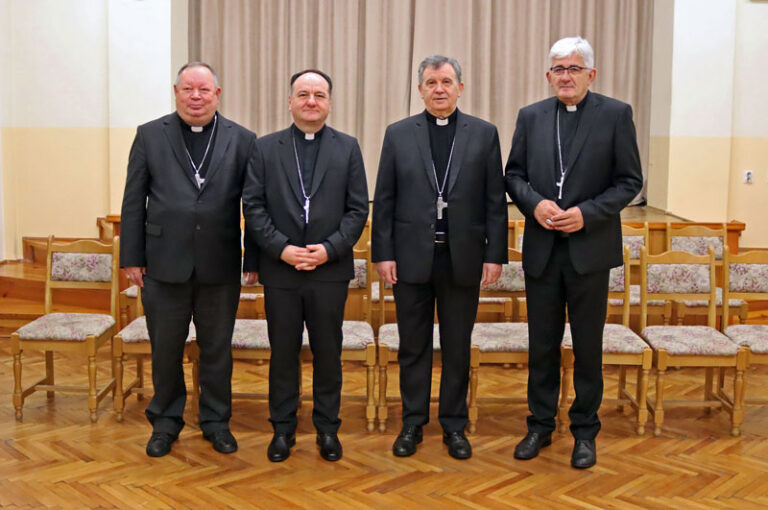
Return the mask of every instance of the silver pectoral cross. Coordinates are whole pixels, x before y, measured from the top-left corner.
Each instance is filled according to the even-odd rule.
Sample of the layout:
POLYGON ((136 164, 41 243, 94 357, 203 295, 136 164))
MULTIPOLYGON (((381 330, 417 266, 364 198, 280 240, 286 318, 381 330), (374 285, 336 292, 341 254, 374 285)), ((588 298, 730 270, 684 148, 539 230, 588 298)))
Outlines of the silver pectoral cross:
POLYGON ((437 201, 437 219, 443 219, 443 210, 447 208, 448 204, 443 200, 442 196, 438 196, 437 201))
POLYGON ((305 215, 305 224, 307 224, 309 220, 310 203, 310 199, 309 198, 305 198, 305 202, 303 208, 305 212, 304 217, 305 215))
POLYGON ((562 199, 562 195, 564 180, 565 175, 563 172, 560 179, 556 184, 559 190, 558 193, 558 199, 562 199))

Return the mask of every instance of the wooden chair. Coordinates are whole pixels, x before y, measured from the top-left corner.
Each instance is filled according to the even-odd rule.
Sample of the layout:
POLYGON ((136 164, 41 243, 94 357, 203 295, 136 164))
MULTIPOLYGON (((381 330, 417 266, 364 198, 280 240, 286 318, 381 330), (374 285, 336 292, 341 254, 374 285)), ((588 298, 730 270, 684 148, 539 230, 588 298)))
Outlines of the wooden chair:
MULTIPOLYGON (((713 248, 715 255, 716 265, 719 271, 723 263, 723 258, 727 241, 727 225, 723 224, 718 228, 713 229, 702 225, 695 225, 679 227, 674 227, 668 222, 666 228, 666 251, 674 250, 683 251, 699 255, 706 255, 709 247, 713 248)), ((675 302, 675 313, 678 324, 683 324, 686 316, 695 316, 702 317, 707 316, 707 308, 708 304, 706 300, 683 300, 675 302)), ((729 304, 729 309, 739 317, 742 321, 746 320, 748 309, 746 301, 734 297, 729 304)), ((716 316, 723 318, 723 294, 722 287, 718 286, 716 290, 716 316)), ((730 320, 722 319, 726 324, 730 320)))
MULTIPOLYGON (((123 422, 126 399, 132 394, 136 394, 138 400, 142 400, 145 394, 153 393, 154 389, 146 384, 145 378, 144 361, 151 358, 151 345, 139 287, 135 285, 120 293, 132 300, 126 309, 134 311, 135 315, 127 315, 124 320, 129 323, 115 335, 113 341, 113 363, 116 381, 113 405, 118 422, 123 422), (125 363, 129 357, 135 359, 135 377, 124 387, 124 369, 125 363)), ((199 352, 193 340, 196 334, 193 321, 191 322, 184 352, 186 359, 193 364, 192 403, 196 417, 199 387, 198 372, 196 365, 199 361, 199 352)))
MULTIPOLYGON (((732 255, 725 247, 723 261, 724 317, 729 317, 728 307, 731 298, 735 297, 746 301, 757 300, 768 301, 768 251, 750 251, 732 255)), ((748 364, 768 365, 768 325, 760 324, 746 324, 728 325, 723 321, 725 335, 732 339, 736 343, 749 349, 748 364)), ((751 404, 768 404, 768 399, 763 397, 747 400, 751 404)), ((718 387, 722 388, 724 381, 724 370, 721 370, 718 379, 718 387)))
MULTIPOLYGON (((603 365, 619 365, 618 396, 618 410, 622 412, 624 404, 629 404, 635 412, 635 429, 638 436, 643 434, 648 416, 647 395, 649 376, 652 364, 652 351, 648 344, 629 328, 630 308, 630 246, 624 246, 622 271, 611 274, 620 278, 620 281, 611 281, 609 295, 609 299, 621 299, 623 304, 622 309, 622 324, 606 324, 603 331, 602 360, 603 365), (628 367, 636 367, 637 373, 635 395, 630 394, 626 386, 626 372, 628 367)), ((568 393, 572 385, 573 355, 573 342, 570 328, 566 328, 563 344, 564 369, 567 373, 563 378, 561 385, 561 394, 559 414, 560 431, 564 433, 568 422, 568 393)))
POLYGON ((119 241, 118 236, 109 244, 94 240, 83 240, 68 242, 55 240, 53 236, 49 236, 47 246, 44 315, 11 333, 11 349, 13 357, 14 379, 13 402, 17 421, 23 418, 22 409, 25 398, 36 391, 46 391, 48 398, 53 398, 55 391, 63 391, 87 393, 91 422, 97 421, 97 406, 110 390, 115 389, 114 366, 112 367, 113 375, 104 386, 98 388, 96 360, 98 349, 112 340, 117 324, 117 304, 119 241), (66 289, 78 291, 88 289, 109 292, 110 314, 80 313, 55 313, 53 305, 54 291, 61 291, 66 289), (54 371, 54 352, 72 352, 87 355, 88 386, 65 386, 55 384, 54 371), (22 387, 22 353, 28 350, 44 351, 45 355, 45 377, 25 388, 22 387))
POLYGON ((514 222, 512 235, 510 238, 509 247, 517 250, 522 252, 524 231, 525 225, 525 220, 516 220, 514 222))
POLYGON ((348 291, 348 297, 345 308, 345 320, 359 320, 372 322, 372 292, 373 282, 372 275, 373 271, 370 259, 370 242, 362 246, 355 246, 353 250, 355 277, 350 281, 348 291))
MULTIPOLYGON (((506 367, 513 365, 521 367, 528 362, 528 327, 526 323, 516 322, 493 323, 475 322, 472 334, 472 347, 470 363, 469 418, 469 433, 475 433, 478 417, 478 391, 479 369, 482 364, 500 364, 506 367)), ((482 292, 507 300, 511 303, 518 303, 525 294, 525 280, 522 265, 522 254, 519 250, 511 248, 508 251, 508 263, 504 265, 500 279, 496 283, 483 288, 482 292)), ((504 398, 504 401, 525 402, 526 398, 504 398)), ((514 306, 516 321, 521 317, 518 306, 514 306)))
MULTIPOLYGON (((650 237, 648 223, 644 222, 641 227, 635 227, 622 223, 622 244, 630 249, 629 265, 633 267, 639 267, 640 257, 640 251, 643 246, 649 248, 650 237)), ((610 282, 619 286, 612 290, 607 306, 607 317, 621 317, 621 323, 624 324, 624 288, 623 283, 624 265, 611 269, 610 282)), ((652 300, 648 304, 648 316, 660 317, 662 324, 669 325, 672 314, 672 301, 652 300)), ((630 282, 629 293, 629 318, 636 317, 639 324, 640 310, 640 284, 630 282)), ((635 272, 638 276, 640 272, 635 272)))
POLYGON ((710 247, 708 255, 694 255, 686 252, 674 251, 649 256, 645 247, 641 252, 641 280, 642 336, 654 349, 654 367, 656 371, 656 398, 654 403, 649 402, 648 407, 654 419, 654 435, 660 435, 664 417, 664 406, 671 404, 697 405, 707 408, 723 406, 731 415, 731 434, 738 437, 743 419, 744 375, 748 357, 748 349, 740 346, 715 329, 715 258, 714 249, 710 247), (708 301, 708 326, 646 326, 647 314, 647 303, 649 299, 701 299, 703 295, 708 301), (665 379, 668 366, 705 368, 704 401, 664 402, 665 379), (713 391, 713 380, 714 368, 735 368, 733 387, 733 396, 729 397, 720 387, 713 391))
POLYGON ((519 299, 525 296, 525 283, 522 265, 522 252, 516 249, 508 248, 508 263, 502 266, 502 273, 498 281, 486 286, 481 287, 478 308, 478 313, 492 311, 503 314, 505 322, 519 321, 519 311, 514 308, 519 299))

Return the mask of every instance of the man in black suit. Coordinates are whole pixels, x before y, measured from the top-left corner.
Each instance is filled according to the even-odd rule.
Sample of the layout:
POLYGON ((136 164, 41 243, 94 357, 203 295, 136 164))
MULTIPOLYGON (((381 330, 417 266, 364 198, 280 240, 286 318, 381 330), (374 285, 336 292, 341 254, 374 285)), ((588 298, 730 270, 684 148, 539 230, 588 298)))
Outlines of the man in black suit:
POLYGON ((330 462, 342 458, 342 447, 337 435, 340 424, 339 414, 342 377, 340 357, 342 344, 342 322, 349 281, 354 277, 353 247, 362 233, 368 214, 368 194, 362 155, 356 139, 325 125, 331 106, 332 81, 324 72, 306 69, 291 76, 289 106, 294 122, 290 128, 262 137, 257 143, 257 151, 249 166, 243 198, 247 232, 257 241, 260 249, 258 266, 265 289, 265 303, 271 354, 269 376, 269 405, 274 434, 267 451, 269 460, 277 462, 287 459, 295 442, 296 418, 299 395, 299 357, 305 323, 313 356, 313 420, 322 457, 330 462))
MULTIPOLYGON (((194 62, 181 67, 175 83, 176 112, 139 126, 130 154, 121 217, 121 264, 131 282, 143 288, 142 295, 152 349, 152 374, 155 393, 145 412, 154 430, 146 449, 148 456, 159 457, 169 453, 184 424, 183 418, 186 396, 182 361, 190 320, 194 320, 200 352, 200 427, 204 436, 218 452, 229 453, 237 451, 237 443, 229 429, 231 413, 231 339, 239 297, 241 264, 240 203, 248 159, 256 141, 255 134, 216 113, 221 90, 213 69, 205 63, 194 62)), ((246 276, 255 281, 255 273, 246 276)))
POLYGON ((593 50, 587 41, 579 37, 569 37, 555 42, 549 54, 550 68, 546 76, 556 96, 520 109, 506 171, 506 190, 526 219, 523 254, 529 321, 528 435, 517 445, 514 456, 519 459, 529 459, 538 455, 540 448, 549 445, 554 428, 560 380, 560 345, 564 334, 566 306, 568 311, 575 359, 574 382, 576 397, 570 409, 571 431, 575 439, 571 462, 575 468, 588 468, 596 463, 595 438, 601 426, 597 414, 602 398, 602 336, 606 313, 609 269, 622 264, 620 211, 642 190, 642 177, 631 106, 588 90, 596 75, 593 50))
POLYGON ((426 107, 426 111, 388 126, 383 142, 373 208, 372 257, 382 281, 393 285, 400 342, 398 355, 403 413, 403 427, 393 446, 394 456, 408 456, 414 454, 423 437, 422 428, 428 421, 431 383, 433 319, 436 301, 442 356, 442 370, 439 403, 439 420, 450 455, 461 460, 471 457, 471 446, 463 432, 469 418, 466 401, 472 328, 476 317, 480 284, 496 282, 507 259, 507 217, 498 135, 495 126, 459 111, 456 103, 464 88, 459 64, 454 59, 436 55, 425 59, 418 69, 419 89, 426 107))

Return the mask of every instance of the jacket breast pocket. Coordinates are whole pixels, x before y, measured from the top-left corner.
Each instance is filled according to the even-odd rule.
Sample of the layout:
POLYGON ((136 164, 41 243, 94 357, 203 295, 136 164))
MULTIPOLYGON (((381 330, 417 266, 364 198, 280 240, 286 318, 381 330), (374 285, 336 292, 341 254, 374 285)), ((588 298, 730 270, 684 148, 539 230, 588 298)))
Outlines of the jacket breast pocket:
POLYGON ((147 222, 145 230, 147 235, 156 236, 161 236, 162 232, 162 226, 160 225, 152 224, 147 222))

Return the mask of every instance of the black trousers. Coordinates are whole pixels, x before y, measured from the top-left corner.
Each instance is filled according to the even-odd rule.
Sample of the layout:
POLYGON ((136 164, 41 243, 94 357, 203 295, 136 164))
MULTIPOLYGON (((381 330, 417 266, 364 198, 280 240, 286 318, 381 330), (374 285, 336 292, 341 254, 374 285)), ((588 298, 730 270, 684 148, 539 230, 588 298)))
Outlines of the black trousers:
POLYGON ((269 400, 270 420, 275 431, 281 433, 291 433, 296 431, 299 393, 300 362, 299 358, 305 323, 309 336, 310 347, 313 355, 313 424, 319 433, 337 433, 341 423, 339 415, 342 380, 341 357, 343 313, 348 291, 348 282, 323 282, 306 279, 297 289, 287 289, 265 286, 265 304, 271 353, 269 376, 269 400))
POLYGON ((453 276, 449 249, 447 245, 436 245, 430 282, 419 284, 399 281, 393 288, 396 304, 398 328, 400 342, 398 354, 400 369, 400 388, 402 400, 403 425, 425 425, 429 420, 429 409, 432 375, 433 345, 433 319, 436 304, 438 317, 442 360, 438 419, 443 429, 448 432, 463 431, 468 422, 467 397, 472 328, 476 317, 479 295, 479 282, 474 286, 462 286, 455 283, 453 276))
POLYGON ((529 360, 528 401, 530 413, 526 421, 530 432, 549 433, 555 429, 555 417, 557 412, 560 383, 560 350, 565 324, 565 311, 567 306, 573 343, 575 399, 569 410, 571 432, 576 439, 594 439, 601 427, 597 413, 601 403, 603 391, 602 364, 602 336, 606 313, 609 270, 586 274, 578 274, 571 263, 567 238, 557 238, 548 263, 542 275, 537 279, 525 274, 529 321, 529 360))
POLYGON ((172 283, 160 282, 145 275, 142 296, 152 350, 152 376, 154 388, 154 395, 145 412, 155 431, 178 435, 184 425, 183 414, 186 401, 186 389, 182 364, 185 344, 189 329, 190 320, 194 319, 197 340, 200 350, 200 384, 201 390, 199 403, 200 427, 204 435, 228 429, 231 416, 231 386, 232 364, 231 341, 239 298, 240 284, 201 284, 194 275, 185 283, 172 283))

